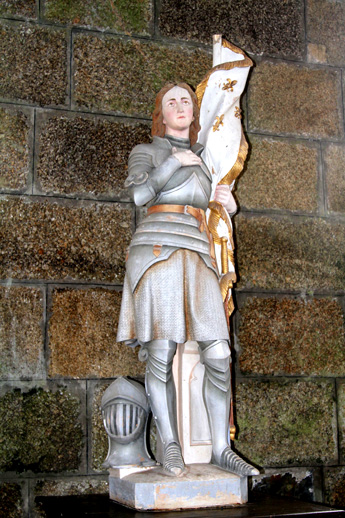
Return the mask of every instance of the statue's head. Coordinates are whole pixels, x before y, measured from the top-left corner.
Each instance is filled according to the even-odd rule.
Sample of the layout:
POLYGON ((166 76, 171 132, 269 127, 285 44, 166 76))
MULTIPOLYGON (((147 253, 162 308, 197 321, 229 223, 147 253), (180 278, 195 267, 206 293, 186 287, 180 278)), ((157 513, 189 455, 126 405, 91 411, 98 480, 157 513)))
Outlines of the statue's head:
POLYGON ((164 121, 163 109, 162 104, 163 99, 169 91, 176 87, 185 90, 192 102, 193 106, 193 119, 191 122, 189 129, 189 138, 192 145, 196 143, 198 133, 200 129, 199 120, 199 109, 196 96, 192 89, 185 83, 167 83, 159 92, 156 98, 154 110, 152 116, 153 121, 151 134, 154 136, 164 137, 166 133, 166 127, 164 121))

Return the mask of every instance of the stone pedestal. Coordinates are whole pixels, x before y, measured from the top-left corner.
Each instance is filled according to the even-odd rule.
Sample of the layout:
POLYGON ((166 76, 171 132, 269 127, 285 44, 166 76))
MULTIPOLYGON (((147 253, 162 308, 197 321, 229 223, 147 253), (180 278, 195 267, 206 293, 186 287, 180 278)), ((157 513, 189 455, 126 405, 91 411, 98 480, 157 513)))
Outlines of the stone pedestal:
POLYGON ((125 470, 109 470, 109 491, 111 499, 126 506, 141 510, 149 510, 153 511, 164 510, 172 510, 232 506, 245 503, 248 499, 247 488, 247 478, 228 473, 212 465, 206 464, 193 464, 187 466, 187 472, 181 477, 171 477, 165 474, 161 467, 156 467, 140 472, 126 474, 125 470))

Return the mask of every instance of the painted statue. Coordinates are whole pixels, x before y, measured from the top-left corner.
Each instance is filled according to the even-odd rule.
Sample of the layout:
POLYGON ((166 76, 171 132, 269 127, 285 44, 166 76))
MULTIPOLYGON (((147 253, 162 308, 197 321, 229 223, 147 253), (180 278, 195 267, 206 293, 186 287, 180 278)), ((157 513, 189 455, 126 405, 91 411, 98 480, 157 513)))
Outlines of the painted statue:
MULTIPOLYGON (((208 146, 207 141, 221 136, 229 113, 212 113, 220 103, 217 95, 222 87, 221 81, 204 116, 211 121, 200 129, 198 98, 186 83, 166 84, 157 95, 153 118, 152 132, 153 140, 151 144, 140 144, 130 153, 128 175, 125 184, 137 206, 147 207, 147 214, 137 228, 129 248, 117 340, 133 346, 139 343, 141 347, 140 356, 147 361, 145 382, 147 395, 163 447, 162 464, 166 473, 173 476, 181 476, 185 470, 177 429, 175 388, 172 373, 172 363, 178 345, 192 339, 198 343, 201 362, 205 368, 203 395, 212 437, 212 463, 221 468, 242 476, 255 475, 259 472, 232 451, 228 438, 231 386, 228 311, 232 301, 228 291, 234 279, 232 240, 226 238, 225 250, 218 247, 223 236, 217 234, 222 222, 227 233, 231 230, 229 214, 236 212, 236 204, 231 191, 234 179, 222 181, 233 167, 239 175, 238 163, 243 153, 243 136, 241 127, 237 149, 232 151, 235 160, 230 169, 225 163, 225 175, 217 164, 223 153, 208 146), (220 268, 220 260, 223 265, 223 273, 220 268)), ((248 70, 250 60, 238 48, 222 44, 236 58, 225 72, 246 67, 237 64, 244 60, 248 70)), ((238 80, 225 78, 221 97, 234 91, 238 80)), ((206 94, 210 79, 218 81, 213 75, 208 76, 197 93, 203 98, 206 94)), ((233 115, 241 125, 236 107, 232 105, 233 115)), ((227 136, 226 147, 232 141, 227 136)))

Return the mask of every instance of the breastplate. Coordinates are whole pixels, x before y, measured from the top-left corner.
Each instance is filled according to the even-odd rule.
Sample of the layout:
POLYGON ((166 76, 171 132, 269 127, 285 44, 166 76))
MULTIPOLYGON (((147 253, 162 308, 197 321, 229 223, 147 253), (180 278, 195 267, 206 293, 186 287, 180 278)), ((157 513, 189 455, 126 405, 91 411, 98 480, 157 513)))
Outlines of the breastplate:
POLYGON ((160 192, 149 205, 166 204, 188 205, 205 210, 207 209, 211 193, 211 179, 208 174, 206 174, 200 166, 189 166, 180 168, 166 184, 160 192))

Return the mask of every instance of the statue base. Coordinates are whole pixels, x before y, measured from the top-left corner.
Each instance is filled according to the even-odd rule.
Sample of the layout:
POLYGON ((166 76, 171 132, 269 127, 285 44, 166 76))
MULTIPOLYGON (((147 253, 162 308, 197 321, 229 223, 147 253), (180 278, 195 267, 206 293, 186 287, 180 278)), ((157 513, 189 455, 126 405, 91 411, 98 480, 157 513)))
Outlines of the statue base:
POLYGON ((193 464, 187 466, 187 472, 180 477, 172 477, 165 474, 161 466, 152 468, 146 468, 145 471, 126 472, 126 468, 109 470, 109 489, 110 499, 128 507, 143 511, 173 510, 232 506, 246 503, 248 499, 248 489, 247 478, 232 474, 210 464, 193 464))

